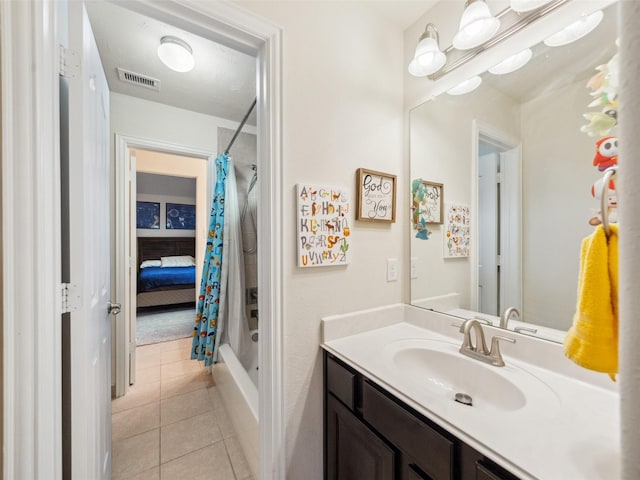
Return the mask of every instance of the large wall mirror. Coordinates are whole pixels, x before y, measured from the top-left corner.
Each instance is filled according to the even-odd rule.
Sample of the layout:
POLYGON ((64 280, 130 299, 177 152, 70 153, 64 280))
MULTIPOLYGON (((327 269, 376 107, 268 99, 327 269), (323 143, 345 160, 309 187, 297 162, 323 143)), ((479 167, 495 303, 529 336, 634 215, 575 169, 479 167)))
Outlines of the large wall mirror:
POLYGON ((587 82, 597 73, 596 67, 609 63, 617 52, 617 4, 613 3, 602 10, 602 20, 591 32, 578 40, 562 46, 549 46, 543 42, 531 47, 532 58, 523 68, 508 74, 482 73, 480 86, 468 93, 456 95, 442 93, 410 111, 410 165, 413 208, 411 238, 411 304, 466 318, 484 318, 499 326, 499 317, 511 306, 519 312, 508 325, 529 328, 523 332, 561 342, 575 312, 581 241, 593 231, 601 204, 592 195, 592 185, 602 178, 602 173, 594 163, 597 142, 605 136, 601 121, 608 129, 608 136, 617 134, 612 112, 585 119, 583 113, 606 112, 605 106, 589 106, 594 100, 594 85, 587 82), (602 129, 591 137, 580 129, 588 124, 602 129), (441 223, 432 215, 441 202, 443 209, 441 223))

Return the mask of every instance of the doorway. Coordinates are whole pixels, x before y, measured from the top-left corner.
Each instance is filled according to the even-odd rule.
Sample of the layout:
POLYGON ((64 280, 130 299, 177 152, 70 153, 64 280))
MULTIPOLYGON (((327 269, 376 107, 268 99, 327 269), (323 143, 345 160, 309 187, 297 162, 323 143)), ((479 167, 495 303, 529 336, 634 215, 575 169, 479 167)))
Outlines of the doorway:
POLYGON ((521 150, 519 141, 488 125, 476 124, 474 138, 476 155, 474 161, 475 181, 474 181, 477 218, 474 222, 476 226, 475 268, 472 270, 475 299, 474 310, 488 315, 499 316, 507 307, 515 307, 521 311, 521 172, 521 150))

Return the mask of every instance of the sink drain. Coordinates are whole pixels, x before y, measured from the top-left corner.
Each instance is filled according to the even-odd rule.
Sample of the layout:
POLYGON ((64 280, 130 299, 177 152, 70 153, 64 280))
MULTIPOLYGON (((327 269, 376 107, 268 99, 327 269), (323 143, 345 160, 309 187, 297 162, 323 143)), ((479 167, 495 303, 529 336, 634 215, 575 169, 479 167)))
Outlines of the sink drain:
POLYGON ((456 393, 454 398, 456 402, 458 402, 465 405, 472 406, 473 402, 473 400, 471 396, 467 394, 463 393, 456 393))

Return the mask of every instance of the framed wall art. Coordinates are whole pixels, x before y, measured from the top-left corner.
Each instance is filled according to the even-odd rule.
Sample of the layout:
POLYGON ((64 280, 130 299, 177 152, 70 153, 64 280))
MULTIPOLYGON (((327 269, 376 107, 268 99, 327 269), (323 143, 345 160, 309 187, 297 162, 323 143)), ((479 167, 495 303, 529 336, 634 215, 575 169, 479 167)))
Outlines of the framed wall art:
POLYGON ((136 201, 136 229, 160 229, 160 202, 154 202, 136 201))
POLYGON ((444 258, 456 258, 469 257, 470 251, 470 209, 468 206, 456 204, 447 205, 443 242, 444 246, 444 258))
POLYGON ((412 222, 415 229, 418 225, 431 224, 443 224, 444 218, 444 184, 426 181, 419 178, 412 181, 412 222))
POLYGON ((375 222, 387 222, 391 223, 395 222, 396 197, 396 176, 362 168, 357 169, 357 199, 356 220, 375 222))
POLYGON ((168 203, 166 205, 166 228, 169 229, 195 230, 196 224, 196 214, 195 205, 168 203))
POLYGON ((297 265, 302 268, 342 265, 350 264, 351 250, 349 217, 350 211, 350 192, 342 188, 319 186, 311 184, 298 184, 296 189, 297 201, 297 265))

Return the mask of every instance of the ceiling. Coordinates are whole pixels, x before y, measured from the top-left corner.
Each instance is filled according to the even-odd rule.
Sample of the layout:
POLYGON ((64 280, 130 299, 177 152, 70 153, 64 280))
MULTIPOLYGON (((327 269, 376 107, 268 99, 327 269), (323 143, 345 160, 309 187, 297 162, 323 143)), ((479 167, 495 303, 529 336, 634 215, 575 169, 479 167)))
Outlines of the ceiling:
MULTIPOLYGON (((241 121, 256 96, 256 58, 127 9, 114 3, 102 1, 88 1, 87 8, 109 86, 111 91, 235 121, 241 121), (159 60, 156 52, 161 38, 166 35, 179 37, 191 46, 196 64, 192 71, 184 73, 173 72, 159 60), (117 71, 118 67, 139 74, 160 80, 160 92, 121 81, 117 71)), ((247 123, 255 125, 255 110, 247 123)))
MULTIPOLYGON (((241 121, 256 96, 256 58, 138 13, 112 2, 100 1, 87 1, 86 6, 111 91, 230 120, 241 121), (161 37, 166 35, 176 36, 187 42, 192 48, 196 64, 192 71, 185 73, 177 73, 166 67, 159 59, 156 52, 161 37), (118 67, 140 75, 160 80, 160 90, 156 91, 119 80, 118 67)), ((439 0, 386 0, 359 0, 367 7, 404 30, 439 0)), ((250 125, 256 125, 256 111, 247 119, 250 125)))

